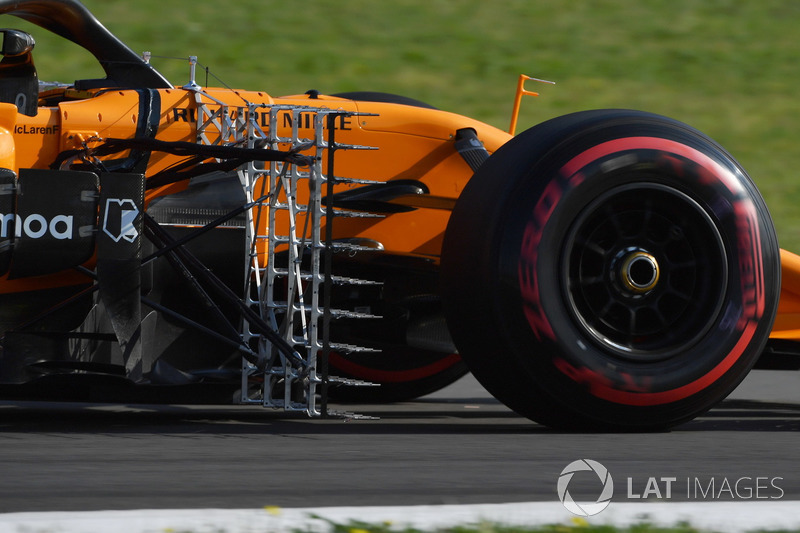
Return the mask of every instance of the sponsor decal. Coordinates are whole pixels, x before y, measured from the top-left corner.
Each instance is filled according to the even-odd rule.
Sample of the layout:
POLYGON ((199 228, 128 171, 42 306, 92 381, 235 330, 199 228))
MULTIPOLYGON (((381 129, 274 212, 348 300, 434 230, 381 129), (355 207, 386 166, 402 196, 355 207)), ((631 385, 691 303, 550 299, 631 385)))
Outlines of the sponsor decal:
MULTIPOLYGON (((193 108, 172 108, 172 122, 197 123, 197 111, 193 108)), ((297 115, 297 127, 300 129, 313 129, 315 112, 302 112, 297 115)), ((277 120, 277 127, 289 128, 293 127, 295 120, 291 111, 278 113, 277 120)), ((352 130, 352 116, 340 115, 335 117, 334 129, 339 130, 352 130)), ((255 121, 261 128, 269 128, 270 113, 268 111, 262 112, 255 111, 253 117, 255 121)), ((232 110, 229 117, 231 121, 236 121, 238 110, 232 110)), ((328 128, 326 119, 323 125, 324 128, 328 128)), ((219 118, 218 113, 214 113, 214 118, 219 118)))
POLYGON ((139 212, 135 202, 131 199, 108 198, 106 202, 104 219, 102 228, 104 233, 110 237, 115 243, 124 240, 130 243, 134 242, 139 234, 135 224, 135 220, 139 212))
POLYGON ((12 234, 16 237, 20 237, 24 236, 29 238, 36 239, 41 238, 47 235, 60 240, 73 239, 73 215, 57 215, 49 220, 41 214, 33 213, 22 219, 19 215, 9 214, 0 214, 0 238, 9 238, 12 234))
POLYGON ((58 125, 39 126, 23 125, 15 125, 14 130, 14 134, 29 135, 54 135, 58 134, 60 130, 58 125))

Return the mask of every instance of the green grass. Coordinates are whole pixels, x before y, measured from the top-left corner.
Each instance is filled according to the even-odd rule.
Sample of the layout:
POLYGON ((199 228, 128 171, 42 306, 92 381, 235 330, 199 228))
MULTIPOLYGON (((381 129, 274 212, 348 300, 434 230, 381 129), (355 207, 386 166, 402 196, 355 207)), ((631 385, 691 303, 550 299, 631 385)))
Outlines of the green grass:
MULTIPOLYGON (((800 251, 800 180, 796 175, 800 165, 800 97, 800 69, 795 34, 800 24, 800 3, 784 0, 643 0, 602 0, 567 4, 558 0, 391 0, 310 0, 305 2, 178 0, 140 0, 136 2, 85 0, 98 18, 136 51, 148 50, 157 56, 196 56, 229 86, 265 90, 275 95, 300 93, 312 88, 325 92, 360 90, 386 91, 409 96, 507 129, 517 74, 524 73, 558 82, 556 86, 540 86, 541 98, 524 101, 519 129, 561 114, 589 108, 624 107, 655 111, 687 122, 717 139, 747 168, 768 201, 783 247, 800 251)), ((51 41, 37 29, 38 49, 36 60, 42 78, 70 81, 91 63, 87 58, 76 59, 74 48, 46 52, 51 41)), ((153 63, 176 84, 187 82, 186 62, 156 58, 153 63)), ((4 16, 3 26, 21 26, 4 16)))

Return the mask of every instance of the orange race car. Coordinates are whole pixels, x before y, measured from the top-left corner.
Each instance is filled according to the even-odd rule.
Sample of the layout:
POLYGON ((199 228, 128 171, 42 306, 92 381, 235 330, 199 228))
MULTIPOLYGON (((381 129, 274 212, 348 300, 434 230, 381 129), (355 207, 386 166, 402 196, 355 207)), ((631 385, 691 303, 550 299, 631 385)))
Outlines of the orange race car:
MULTIPOLYGON (((189 58, 188 84, 175 86, 105 29, 77 0, 0 0, 0 14, 15 15, 80 45, 96 57, 107 77, 60 84, 38 81, 33 36, 21 30, 3 29, 0 71, 0 396, 105 401, 251 403, 316 415, 328 415, 328 401, 387 401, 411 399, 448 385, 469 371, 497 398, 522 415, 555 427, 635 430, 665 428, 693 418, 724 398, 753 367, 797 368, 800 325, 800 258, 780 250, 767 208, 752 181, 732 157, 709 138, 676 120, 638 111, 601 109, 552 119, 518 135, 399 96, 367 92, 327 95, 315 92, 277 98, 263 92, 202 87, 194 81, 195 58, 189 58)), ((516 102, 526 91, 522 77, 516 102)))

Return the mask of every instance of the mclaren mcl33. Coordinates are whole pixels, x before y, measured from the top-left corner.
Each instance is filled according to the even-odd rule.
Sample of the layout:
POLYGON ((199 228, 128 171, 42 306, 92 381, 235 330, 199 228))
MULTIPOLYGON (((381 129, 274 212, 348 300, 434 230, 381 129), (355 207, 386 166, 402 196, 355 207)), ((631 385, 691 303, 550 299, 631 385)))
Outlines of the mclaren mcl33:
POLYGON ((0 0, 0 14, 17 16, 87 49, 102 67, 106 77, 65 84, 39 82, 35 65, 34 35, 12 28, 0 30, 0 396, 6 399, 62 399, 90 401, 244 403, 329 416, 328 402, 406 401, 444 387, 470 371, 490 393, 519 414, 546 425, 571 429, 655 430, 688 421, 723 400, 753 367, 797 368, 800 327, 800 258, 779 249, 768 210, 754 183, 733 157, 707 136, 675 120, 636 110, 594 110, 554 118, 515 135, 403 96, 366 92, 327 95, 316 91, 276 98, 266 92, 200 86, 194 80, 195 59, 188 58, 189 83, 176 86, 115 37, 77 0, 0 0))

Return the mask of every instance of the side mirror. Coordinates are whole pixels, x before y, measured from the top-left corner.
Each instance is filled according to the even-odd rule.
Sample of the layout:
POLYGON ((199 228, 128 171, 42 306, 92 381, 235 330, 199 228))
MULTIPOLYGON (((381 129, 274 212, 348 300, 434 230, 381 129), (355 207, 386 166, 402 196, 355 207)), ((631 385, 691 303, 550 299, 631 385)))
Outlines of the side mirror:
POLYGON ((32 35, 19 30, 9 29, 0 29, 0 35, 2 35, 2 47, 0 47, 0 52, 5 57, 17 57, 25 55, 31 52, 35 45, 35 41, 32 35))

